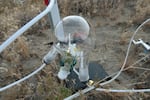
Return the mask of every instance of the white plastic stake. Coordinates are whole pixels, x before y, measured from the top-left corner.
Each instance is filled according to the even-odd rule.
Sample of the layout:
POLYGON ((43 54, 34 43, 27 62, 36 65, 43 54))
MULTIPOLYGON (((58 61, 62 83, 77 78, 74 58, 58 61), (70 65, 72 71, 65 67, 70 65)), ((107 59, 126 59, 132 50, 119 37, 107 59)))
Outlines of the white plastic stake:
MULTIPOLYGON (((57 2, 57 0, 54 0, 54 4, 52 8, 51 12, 49 12, 50 16, 49 15, 52 25, 52 27, 55 28, 55 27, 58 23, 60 20, 60 16, 58 7, 57 2)), ((51 2, 51 0, 48 1, 51 2)))
MULTIPOLYGON (((49 11, 49 15, 48 13, 50 19, 52 28, 55 29, 57 24, 61 21, 60 15, 58 7, 57 0, 53 0, 55 1, 52 9, 50 13, 49 11)), ((58 37, 62 40, 64 40, 64 32, 62 22, 61 24, 58 30, 59 30, 59 36, 58 37)), ((49 0, 50 2, 52 1, 50 0, 49 0)))
POLYGON ((150 46, 147 44, 141 39, 140 39, 137 41, 133 40, 133 43, 136 45, 141 44, 148 50, 150 50, 150 46))

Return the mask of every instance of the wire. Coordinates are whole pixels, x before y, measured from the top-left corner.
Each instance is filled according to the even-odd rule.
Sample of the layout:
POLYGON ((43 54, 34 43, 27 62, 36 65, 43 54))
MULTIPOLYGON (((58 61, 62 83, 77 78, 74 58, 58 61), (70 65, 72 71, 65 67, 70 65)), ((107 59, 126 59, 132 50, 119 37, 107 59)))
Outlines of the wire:
POLYGON ((141 24, 136 30, 132 36, 130 40, 126 54, 126 56, 123 64, 120 70, 117 74, 116 76, 115 76, 110 80, 100 84, 101 85, 103 86, 104 85, 111 83, 113 81, 120 75, 124 68, 126 64, 129 54, 129 53, 131 46, 133 40, 135 36, 141 27, 146 24, 146 23, 150 21, 150 18, 148 19, 141 24))
POLYGON ((45 63, 40 66, 40 67, 30 74, 19 80, 14 82, 15 83, 12 83, 6 86, 0 88, 0 92, 1 92, 10 88, 28 79, 37 73, 41 70, 47 65, 45 63))
MULTIPOLYGON (((148 55, 136 61, 135 63, 132 64, 132 65, 130 65, 130 67, 127 67, 127 68, 123 69, 123 71, 128 70, 129 68, 132 68, 132 66, 133 66, 139 63, 139 62, 141 62, 142 60, 145 59, 146 57, 149 57, 150 55, 148 55)), ((81 94, 78 92, 72 95, 72 96, 70 96, 63 100, 70 100, 74 98, 75 98, 81 94)), ((81 93, 85 93, 91 91, 92 89, 94 89, 94 86, 85 89, 81 91, 84 91, 84 92, 81 92, 81 93), (85 91, 87 91, 85 92, 85 91)), ((95 85, 96 85, 102 81, 106 80, 108 78, 118 73, 118 72, 116 72, 103 79, 101 81, 95 83, 95 85)), ((137 91, 137 92, 142 91, 143 92, 143 90, 145 90, 145 89, 142 89, 142 90, 140 89, 140 90, 135 90, 133 91, 133 90, 125 90, 126 92, 131 92, 131 91, 134 92, 137 91)), ((98 88, 99 89, 98 91, 102 91, 102 89, 101 88, 98 88)), ((112 90, 112 92, 117 90, 112 90)), ((119 90, 119 91, 124 91, 124 90, 119 90)), ((147 88, 145 92, 147 92, 147 88)), ((133 67, 134 68, 134 67, 133 67)))
MULTIPOLYGON (((146 24, 146 23, 150 21, 150 18, 148 19, 141 24, 136 30, 132 36, 130 40, 126 54, 126 56, 123 64, 120 70, 119 71, 119 72, 112 74, 112 76, 116 74, 116 76, 115 76, 110 80, 99 84, 102 86, 110 83, 116 79, 121 73, 123 71, 126 64, 129 53, 129 51, 131 47, 132 42, 135 36, 141 27, 146 24)), ((76 92, 76 93, 64 99, 65 100, 72 100, 72 99, 77 97, 80 96, 80 92, 76 92)), ((96 86, 92 86, 90 87, 85 89, 81 91, 82 94, 86 93, 96 88, 94 87, 96 86)), ((150 90, 150 89, 145 89, 144 89, 146 93, 147 91, 150 92, 149 90, 150 90)), ((143 89, 139 90, 142 91, 143 91, 143 89)), ((134 63, 135 64, 138 62, 134 63)), ((138 89, 137 91, 139 91, 138 89)), ((141 62, 141 59, 140 60, 141 62)))

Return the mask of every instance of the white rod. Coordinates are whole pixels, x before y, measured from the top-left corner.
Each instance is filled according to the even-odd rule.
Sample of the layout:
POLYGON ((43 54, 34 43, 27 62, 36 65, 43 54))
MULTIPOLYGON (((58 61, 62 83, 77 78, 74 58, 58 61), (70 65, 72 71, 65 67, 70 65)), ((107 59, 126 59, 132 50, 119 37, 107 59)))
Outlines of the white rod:
POLYGON ((79 76, 79 72, 77 71, 75 67, 73 67, 73 71, 79 76))
POLYGON ((50 12, 55 2, 55 0, 51 0, 51 2, 45 10, 41 13, 35 17, 21 28, 15 33, 4 42, 0 45, 0 53, 8 46, 14 41, 21 35, 26 31, 33 25, 47 14, 50 12))
POLYGON ((122 90, 110 89, 106 89, 98 88, 95 90, 99 91, 108 92, 115 92, 124 93, 128 93, 133 92, 131 93, 142 92, 150 92, 150 89, 132 89, 122 90))
POLYGON ((82 69, 86 66, 83 65, 84 63, 83 64, 84 60, 83 51, 81 51, 80 54, 80 65, 79 70, 84 70, 82 69), (83 66, 84 66, 84 67, 83 68, 83 66))
POLYGON ((72 95, 64 99, 65 100, 71 100, 81 95, 82 94, 84 94, 94 89, 96 87, 92 86, 90 87, 89 87, 83 90, 72 95))
POLYGON ((10 84, 6 86, 0 88, 0 92, 1 92, 14 86, 28 79, 37 73, 41 70, 47 65, 45 63, 43 64, 36 70, 30 74, 21 79, 10 84))

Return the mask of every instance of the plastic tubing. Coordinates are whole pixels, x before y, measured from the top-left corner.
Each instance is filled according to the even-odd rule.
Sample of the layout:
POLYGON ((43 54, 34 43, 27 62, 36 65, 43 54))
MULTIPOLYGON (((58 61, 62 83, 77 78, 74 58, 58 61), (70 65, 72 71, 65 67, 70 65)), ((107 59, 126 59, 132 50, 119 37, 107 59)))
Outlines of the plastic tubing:
POLYGON ((45 10, 35 17, 21 28, 15 33, 10 37, 3 43, 0 45, 0 53, 8 46, 14 41, 21 35, 26 31, 33 25, 47 14, 50 12, 55 2, 55 0, 51 0, 51 2, 47 7, 45 10))
POLYGON ((65 100, 72 100, 72 99, 77 97, 81 95, 79 94, 84 94, 96 88, 93 86, 90 87, 85 89, 70 96, 64 99, 65 100))
MULTIPOLYGON (((10 37, 2 44, 0 46, 0 53, 8 46, 21 35, 26 31, 33 25, 43 17, 50 12, 55 2, 55 0, 51 0, 51 2, 45 10, 41 13, 35 17, 29 22, 21 28, 15 33, 10 37)), ((36 70, 30 74, 23 78, 17 81, 15 81, 15 82, 8 85, 0 88, 0 92, 1 92, 14 86, 15 85, 16 85, 22 82, 23 81, 27 80, 28 79, 37 73, 41 70, 47 65, 45 63, 43 64, 36 70)))
MULTIPOLYGON (((130 40, 126 54, 126 56, 123 64, 120 70, 116 75, 117 76, 115 76, 110 80, 100 84, 101 86, 111 83, 113 81, 120 75, 124 68, 127 61, 128 55, 129 55, 129 51, 131 47, 132 42, 135 36, 141 27, 146 24, 146 23, 150 21, 150 18, 148 19, 141 24, 136 30, 132 36, 130 40)), ((79 96, 80 96, 80 92, 76 92, 76 93, 64 99, 65 100, 71 100, 79 96)), ((81 91, 82 93, 86 93, 96 88, 93 86, 88 88, 87 88, 81 91)), ((145 90, 145 92, 149 91, 150 93, 149 89, 141 89, 143 93, 143 90, 145 90)))
POLYGON ((0 92, 1 92, 10 88, 28 79, 37 73, 41 70, 47 65, 45 63, 40 66, 40 67, 30 74, 21 79, 10 84, 6 86, 0 88, 0 92))
POLYGON ((116 92, 123 93, 127 93, 132 92, 130 93, 143 92, 150 92, 150 89, 132 89, 122 90, 110 89, 96 88, 97 91, 112 92, 116 92))

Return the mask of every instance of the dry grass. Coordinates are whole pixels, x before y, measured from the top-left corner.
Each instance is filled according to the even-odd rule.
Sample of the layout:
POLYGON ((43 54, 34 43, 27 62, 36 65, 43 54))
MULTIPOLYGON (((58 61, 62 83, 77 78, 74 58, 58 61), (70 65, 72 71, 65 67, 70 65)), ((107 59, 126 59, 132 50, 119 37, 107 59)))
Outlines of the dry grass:
POLYGON ((132 34, 132 33, 127 32, 123 32, 120 37, 119 45, 120 43, 120 45, 124 45, 128 44, 130 38, 132 34))
POLYGON ((150 5, 149 7, 150 1, 148 0, 143 0, 145 1, 141 0, 137 0, 135 7, 135 12, 136 12, 134 17, 133 18, 133 22, 139 24, 143 22, 145 20, 150 17, 150 5))
MULTIPOLYGON (((91 20, 95 17, 99 17, 104 19, 108 19, 112 21, 116 21, 115 25, 116 24, 121 25, 125 28, 127 28, 128 24, 138 24, 150 16, 149 12, 150 12, 149 4, 150 4, 149 0, 133 0, 132 5, 130 0, 83 0, 85 1, 79 0, 73 0, 75 1, 67 0, 58 0, 60 11, 62 16, 73 15, 81 15, 87 18, 91 18, 91 20), (118 19, 120 16, 124 16, 125 13, 123 8, 133 9, 134 14, 130 14, 130 20, 121 21, 118 19)), ((71 91, 58 81, 56 76, 57 68, 56 64, 52 64, 31 79, 12 88, 0 94, 2 100, 12 100, 19 99, 17 100, 28 99, 61 100, 67 96, 71 95, 71 91)), ((49 23, 45 17, 40 22, 35 25, 21 37, 19 38, 9 47, 0 55, 0 61, 1 65, 6 65, 0 67, 5 67, 9 70, 6 74, 0 73, 1 77, 0 78, 3 79, 1 86, 21 78, 25 75, 25 68, 23 67, 23 63, 26 64, 25 62, 29 60, 34 54, 38 55, 38 50, 32 51, 28 39, 24 37, 32 35, 37 38, 42 37, 41 32, 49 27, 49 23)), ((42 0, 27 0, 22 4, 17 0, 12 0, 8 2, 7 0, 3 1, 4 2, 0 1, 0 19, 2 19, 0 23, 0 43, 7 39, 8 37, 22 26, 45 8, 43 4, 42 0)), ((105 93, 93 92, 93 91, 87 95, 83 95, 82 98, 84 100, 92 100, 96 99, 113 100, 118 100, 121 98, 131 99, 128 94, 122 94, 118 93, 117 94, 105 93), (126 98, 127 95, 129 96, 126 98)), ((131 33, 127 32, 123 32, 120 36, 119 45, 123 47, 123 46, 128 44, 129 36, 130 38, 131 33)), ((132 59, 133 57, 138 58, 136 55, 141 51, 137 51, 137 48, 132 48, 131 52, 132 54, 128 61, 126 66, 130 65, 137 59, 132 59)), ((149 87, 149 84, 134 86, 138 88, 149 87)), ((103 22, 97 21, 96 22, 97 27, 101 27, 103 24, 103 22)), ((149 74, 146 74, 143 79, 149 80, 149 74)), ((123 54, 120 57, 120 62, 123 62, 123 54)), ((124 55, 125 50, 122 48, 119 48, 124 55)), ((36 56, 32 58, 39 61, 39 57, 36 56)), ((135 70, 130 70, 126 73, 131 73, 135 72, 135 70)), ((143 98, 148 98, 147 94, 143 94, 143 98)))
POLYGON ((18 50, 18 53, 23 56, 23 58, 27 59, 28 58, 30 57, 29 48, 27 47, 29 47, 26 41, 24 40, 26 39, 24 39, 21 37, 17 39, 16 50, 18 50))
POLYGON ((83 2, 80 0, 71 1, 67 0, 62 0, 57 2, 59 2, 59 4, 61 13, 65 15, 65 16, 74 14, 87 16, 91 17, 100 16, 110 16, 110 14, 112 14, 116 9, 120 9, 120 5, 121 7, 123 2, 120 0, 84 0, 84 2, 83 2))

